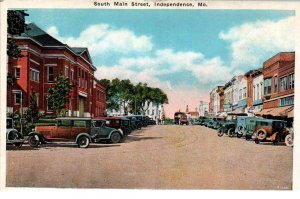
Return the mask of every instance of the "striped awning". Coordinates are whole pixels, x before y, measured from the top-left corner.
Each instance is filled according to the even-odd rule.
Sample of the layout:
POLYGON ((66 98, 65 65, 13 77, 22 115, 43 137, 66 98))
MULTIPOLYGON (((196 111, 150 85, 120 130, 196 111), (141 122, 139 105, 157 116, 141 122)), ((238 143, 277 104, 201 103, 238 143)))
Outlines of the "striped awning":
POLYGON ((255 115, 261 115, 261 116, 265 115, 278 116, 282 116, 293 117, 293 113, 289 113, 292 111, 293 111, 294 107, 293 104, 292 106, 278 107, 276 108, 264 109, 259 112, 255 113, 255 115))

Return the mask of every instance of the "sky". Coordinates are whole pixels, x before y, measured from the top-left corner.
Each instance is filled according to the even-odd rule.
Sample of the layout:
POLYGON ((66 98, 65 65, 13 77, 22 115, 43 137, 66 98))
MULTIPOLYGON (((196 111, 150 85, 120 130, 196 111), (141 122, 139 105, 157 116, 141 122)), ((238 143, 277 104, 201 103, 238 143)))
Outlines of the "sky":
POLYGON ((28 9, 27 22, 33 22, 60 41, 72 47, 88 47, 93 63, 97 68, 95 75, 98 79, 106 78, 111 79, 115 78, 130 79, 132 83, 144 82, 153 87, 160 87, 168 96, 169 104, 165 105, 165 110, 167 117, 173 117, 174 111, 185 110, 188 104, 190 112, 199 107, 200 100, 209 102, 209 92, 218 85, 223 85, 235 75, 243 74, 251 69, 261 68, 264 61, 273 56, 279 52, 294 51, 295 47, 294 29, 295 11, 273 10, 116 10, 88 9, 28 9))

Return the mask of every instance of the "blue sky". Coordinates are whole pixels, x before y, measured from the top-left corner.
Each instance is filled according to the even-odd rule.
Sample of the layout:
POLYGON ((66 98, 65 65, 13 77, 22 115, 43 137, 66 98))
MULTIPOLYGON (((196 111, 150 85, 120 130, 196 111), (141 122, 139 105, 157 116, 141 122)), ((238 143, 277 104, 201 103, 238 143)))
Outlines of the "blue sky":
POLYGON ((208 100, 208 93, 215 86, 224 84, 235 74, 243 73, 250 69, 261 67, 263 61, 281 51, 294 51, 294 37, 292 36, 294 24, 294 11, 246 10, 110 10, 88 9, 29 9, 27 21, 35 23, 50 34, 71 46, 88 46, 94 65, 98 67, 97 74, 98 78, 129 78, 134 82, 146 82, 150 85, 160 87, 167 92, 172 107, 178 107, 182 109, 187 105, 191 107, 196 107, 200 100, 208 100))

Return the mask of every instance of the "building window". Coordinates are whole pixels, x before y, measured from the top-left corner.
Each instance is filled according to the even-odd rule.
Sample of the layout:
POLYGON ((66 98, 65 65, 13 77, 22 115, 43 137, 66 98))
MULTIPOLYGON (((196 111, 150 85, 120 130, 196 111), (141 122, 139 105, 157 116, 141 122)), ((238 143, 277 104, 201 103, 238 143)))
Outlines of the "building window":
POLYGON ((16 92, 15 94, 14 92, 14 103, 18 105, 19 104, 21 104, 21 93, 20 92, 16 92))
POLYGON ((271 78, 268 78, 264 80, 264 95, 270 95, 271 93, 271 78))
POLYGON ((256 96, 256 86, 253 86, 253 101, 255 101, 258 96, 256 96))
POLYGON ((247 98, 246 97, 246 87, 244 87, 243 90, 243 99, 247 98))
POLYGON ((68 78, 69 76, 69 67, 67 66, 65 66, 65 77, 68 78))
POLYGON ((20 79, 20 68, 15 68, 15 77, 16 79, 20 79))
POLYGON ((287 82, 286 81, 287 77, 284 77, 280 78, 280 91, 283 91, 287 89, 287 83, 286 85, 287 82))
POLYGON ((280 99, 280 106, 284 106, 293 105, 294 103, 294 96, 290 96, 292 97, 288 97, 280 99))
POLYGON ((239 92, 239 100, 243 99, 242 98, 242 89, 240 89, 239 92))
POLYGON ((71 73, 71 80, 74 80, 74 70, 72 68, 71 73))
POLYGON ((50 82, 54 81, 54 67, 52 66, 48 66, 48 81, 50 82))
POLYGON ((47 98, 47 110, 48 112, 52 112, 53 110, 53 102, 48 100, 47 98))
POLYGON ((276 75, 274 78, 274 93, 277 93, 278 89, 278 78, 276 75))
POLYGON ((256 99, 256 100, 260 99, 260 85, 258 83, 256 86, 257 87, 257 91, 256 91, 257 93, 256 96, 257 94, 256 99))
POLYGON ((32 81, 39 82, 39 71, 32 69, 30 69, 30 80, 32 81))
POLYGON ((294 83, 295 79, 294 78, 294 74, 292 74, 288 76, 288 89, 294 89, 294 83))

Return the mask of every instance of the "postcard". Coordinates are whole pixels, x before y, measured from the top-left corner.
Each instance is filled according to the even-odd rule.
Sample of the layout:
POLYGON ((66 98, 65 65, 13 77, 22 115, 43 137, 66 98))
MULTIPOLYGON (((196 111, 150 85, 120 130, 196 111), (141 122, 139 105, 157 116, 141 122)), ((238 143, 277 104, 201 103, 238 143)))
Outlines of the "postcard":
POLYGON ((299 57, 296 52, 299 48, 299 3, 294 1, 190 1, 157 1, 153 0, 119 1, 59 1, 1 1, 1 130, 7 134, 1 133, 1 188, 75 188, 109 190, 113 189, 182 190, 299 190, 299 160, 298 139, 294 132, 299 132, 299 95, 298 91, 299 57))

